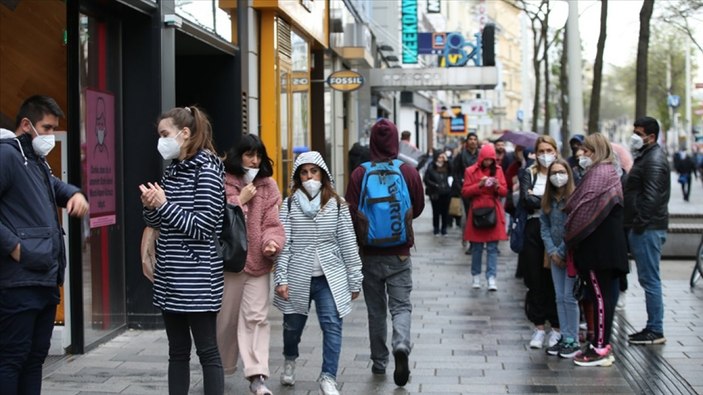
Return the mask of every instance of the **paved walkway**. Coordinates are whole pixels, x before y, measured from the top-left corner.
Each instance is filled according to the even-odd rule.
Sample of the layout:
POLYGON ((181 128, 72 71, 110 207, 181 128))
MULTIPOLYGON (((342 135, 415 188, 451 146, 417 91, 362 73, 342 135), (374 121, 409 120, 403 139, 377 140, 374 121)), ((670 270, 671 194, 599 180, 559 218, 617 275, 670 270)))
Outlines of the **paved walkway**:
MULTIPOLYGON (((526 289, 520 280, 514 278, 516 257, 504 242, 500 244, 498 292, 488 292, 485 287, 476 291, 470 288, 469 257, 463 254, 458 230, 452 229, 447 238, 434 238, 431 233, 431 208, 427 207, 423 216, 416 221, 417 248, 413 252, 414 279, 413 304, 413 324, 414 348, 410 358, 411 374, 409 383, 402 389, 392 383, 392 360, 386 376, 373 376, 370 371, 366 315, 363 297, 355 302, 353 313, 345 319, 343 348, 338 376, 341 392, 345 394, 506 394, 567 393, 572 394, 703 393, 703 282, 700 289, 691 290, 687 287, 692 261, 666 261, 661 264, 664 280, 666 345, 645 347, 625 345, 625 333, 642 328, 646 319, 642 291, 636 283, 636 273, 630 274, 630 289, 627 293, 625 309, 618 311, 613 339, 617 362, 610 368, 577 368, 571 361, 548 356, 543 350, 531 350, 527 345, 532 331, 522 309, 526 289)), ((167 394, 167 344, 164 330, 146 331, 129 330, 84 355, 69 356, 45 368, 44 394, 167 394)), ((269 382, 274 394, 316 394, 321 357, 321 334, 314 314, 303 337, 295 387, 282 387, 278 382, 282 361, 281 314, 273 307, 270 314, 272 333, 270 356, 271 378, 269 382)), ((248 385, 239 371, 226 379, 226 394, 248 394, 248 385)), ((191 393, 202 393, 202 376, 194 353, 191 365, 191 393)), ((696 182, 691 204, 703 206, 703 188, 696 182)), ((672 210, 678 206, 676 193, 672 188, 672 210)))

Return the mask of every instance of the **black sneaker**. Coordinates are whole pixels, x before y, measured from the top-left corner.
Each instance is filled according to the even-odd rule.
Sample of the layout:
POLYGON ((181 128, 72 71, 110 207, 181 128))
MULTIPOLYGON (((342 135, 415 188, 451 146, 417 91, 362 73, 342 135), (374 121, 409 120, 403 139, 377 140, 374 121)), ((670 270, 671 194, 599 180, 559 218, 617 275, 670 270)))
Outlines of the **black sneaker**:
POLYGON ((642 329, 644 330, 635 333, 629 334, 628 335, 628 339, 638 336, 642 336, 642 335, 646 330, 647 329, 642 329))
POLYGON ((546 352, 548 355, 557 356, 562 348, 565 344, 565 342, 564 341, 560 339, 556 344, 546 349, 546 352))
POLYGON ((646 345, 663 344, 666 342, 666 338, 664 337, 663 333, 654 332, 650 330, 646 329, 641 332, 631 335, 628 339, 629 344, 642 345, 646 345))
POLYGON ((401 387, 405 385, 408 381, 410 372, 408 362, 409 350, 403 346, 399 346, 393 351, 393 355, 395 360, 394 381, 397 386, 401 387))
POLYGON ((386 370, 385 367, 381 367, 374 365, 372 365, 371 370, 373 374, 380 375, 384 375, 386 374, 386 370))
POLYGON ((557 355, 562 358, 569 359, 573 358, 581 352, 581 348, 578 343, 575 342, 563 343, 557 355))

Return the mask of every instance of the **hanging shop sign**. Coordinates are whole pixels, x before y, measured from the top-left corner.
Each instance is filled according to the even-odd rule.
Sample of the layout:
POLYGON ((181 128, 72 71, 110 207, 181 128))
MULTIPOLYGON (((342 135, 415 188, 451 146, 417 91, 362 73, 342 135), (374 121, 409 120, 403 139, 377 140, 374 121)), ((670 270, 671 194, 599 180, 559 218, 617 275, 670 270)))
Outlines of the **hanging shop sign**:
POLYGON ((348 92, 356 90, 360 88, 364 83, 364 77, 360 74, 354 71, 348 70, 342 70, 333 73, 328 77, 326 81, 331 89, 344 92, 348 92))

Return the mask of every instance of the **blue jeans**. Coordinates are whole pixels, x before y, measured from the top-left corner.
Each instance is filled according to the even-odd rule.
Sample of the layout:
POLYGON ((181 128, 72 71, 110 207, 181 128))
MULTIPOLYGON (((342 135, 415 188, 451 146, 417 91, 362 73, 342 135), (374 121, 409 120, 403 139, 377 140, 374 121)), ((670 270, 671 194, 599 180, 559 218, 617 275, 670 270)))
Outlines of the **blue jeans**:
POLYGON ((58 287, 20 287, 0 290, 0 393, 11 395, 19 394, 26 395, 37 395, 41 394, 42 378, 42 366, 50 348, 50 342, 54 325, 56 308, 59 301, 59 292, 58 287))
POLYGON ((645 291, 645 299, 648 318, 645 329, 659 333, 663 333, 663 313, 664 315, 662 288, 661 284, 660 269, 661 249, 666 240, 666 230, 645 230, 642 234, 638 234, 631 230, 628 235, 630 250, 636 262, 638 279, 639 283, 645 291))
MULTIPOLYGON (((335 302, 325 276, 311 278, 310 300, 314 301, 320 327, 323 333, 323 358, 321 374, 336 378, 342 344, 342 329, 343 319, 339 317, 335 302)), ((283 336, 284 346, 283 355, 286 360, 295 360, 299 355, 298 348, 307 319, 307 315, 301 314, 285 314, 283 318, 283 336)))
POLYGON ((580 314, 579 305, 573 295, 573 288, 576 281, 576 277, 568 277, 566 268, 562 268, 552 263, 551 270, 555 293, 557 313, 560 325, 561 334, 565 340, 578 341, 578 334, 580 314))
POLYGON ((376 368, 385 369, 389 359, 389 351, 386 344, 387 338, 387 315, 390 310, 393 331, 391 340, 393 351, 401 345, 410 351, 412 347, 410 334, 411 322, 412 304, 410 300, 410 294, 412 290, 412 262, 409 256, 396 256, 369 255, 362 256, 363 289, 368 316, 371 359, 376 368))
POLYGON ((493 242, 481 243, 475 242, 471 242, 472 254, 471 274, 475 276, 481 274, 481 266, 484 244, 486 245, 487 255, 487 262, 486 277, 496 277, 497 267, 498 241, 493 242))

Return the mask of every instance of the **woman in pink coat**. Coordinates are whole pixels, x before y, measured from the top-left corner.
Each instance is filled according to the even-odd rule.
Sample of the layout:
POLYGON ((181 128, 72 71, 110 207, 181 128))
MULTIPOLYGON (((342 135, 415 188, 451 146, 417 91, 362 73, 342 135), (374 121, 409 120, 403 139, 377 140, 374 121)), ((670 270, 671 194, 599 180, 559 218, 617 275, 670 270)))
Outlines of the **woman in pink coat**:
POLYGON ((281 194, 273 177, 273 161, 268 157, 265 147, 256 135, 249 134, 243 136, 239 144, 230 150, 224 162, 226 171, 225 188, 228 203, 241 206, 246 217, 248 250, 245 268, 241 273, 225 273, 222 307, 217 320, 217 338, 225 375, 235 373, 238 355, 244 366, 244 375, 250 382, 250 393, 261 395, 271 394, 265 383, 270 374, 268 365, 270 328, 267 318, 270 298, 270 280, 273 264, 285 243, 285 234, 283 226, 279 219, 279 209, 282 201, 281 194))
POLYGON ((481 147, 476 163, 465 170, 462 191, 462 196, 471 200, 471 205, 468 211, 463 239, 472 243, 472 260, 471 271, 473 278, 473 288, 477 289, 481 287, 480 280, 482 256, 485 244, 487 251, 487 265, 486 274, 489 291, 497 291, 496 280, 498 245, 498 241, 507 240, 504 209, 500 199, 507 195, 507 185, 502 169, 497 163, 495 149, 491 144, 486 144, 481 147), (479 213, 493 210, 491 214, 479 215, 479 213))

